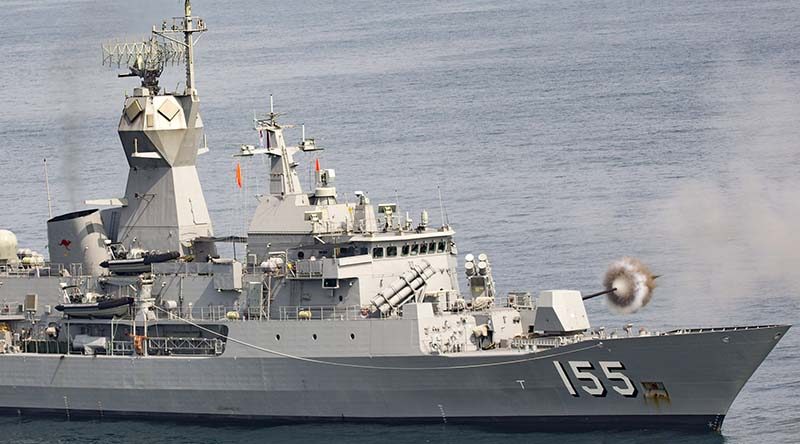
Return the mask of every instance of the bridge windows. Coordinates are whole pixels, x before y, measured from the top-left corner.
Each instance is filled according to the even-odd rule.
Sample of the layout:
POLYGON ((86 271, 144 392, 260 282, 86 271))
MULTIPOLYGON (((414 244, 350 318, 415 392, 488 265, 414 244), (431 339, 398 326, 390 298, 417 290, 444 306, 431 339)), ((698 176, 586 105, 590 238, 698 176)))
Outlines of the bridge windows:
POLYGON ((377 246, 372 248, 372 255, 373 259, 392 258, 399 256, 408 256, 427 255, 448 252, 449 248, 448 242, 444 239, 440 240, 435 239, 430 241, 409 243, 400 245, 393 245, 382 247, 377 246))
POLYGON ((346 247, 341 247, 335 248, 335 250, 334 251, 337 257, 347 257, 354 256, 356 252, 356 250, 354 246, 348 246, 346 247))

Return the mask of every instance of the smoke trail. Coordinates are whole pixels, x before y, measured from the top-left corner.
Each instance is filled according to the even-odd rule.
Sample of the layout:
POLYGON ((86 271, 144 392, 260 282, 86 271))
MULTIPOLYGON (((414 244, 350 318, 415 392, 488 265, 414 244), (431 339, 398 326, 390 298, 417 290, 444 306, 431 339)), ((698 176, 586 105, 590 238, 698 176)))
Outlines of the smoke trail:
POLYGON ((625 257, 612 264, 606 273, 603 284, 606 290, 615 290, 607 295, 607 299, 613 308, 622 313, 633 313, 642 308, 650 302, 655 284, 654 277, 647 267, 635 258, 625 257))
POLYGON ((800 118, 800 93, 794 80, 786 77, 778 70, 760 67, 727 74, 719 79, 720 89, 713 91, 713 99, 723 111, 704 125, 723 129, 725 137, 725 157, 706 177, 684 181, 668 199, 658 203, 651 226, 661 228, 669 242, 664 244, 682 255, 681 264, 675 264, 675 279, 671 279, 672 293, 709 297, 718 303, 733 297, 762 297, 796 295, 800 282, 800 231, 797 226, 800 219, 800 149, 797 129, 800 118), (728 88, 732 84, 738 84, 737 88, 728 88))
POLYGON ((61 153, 60 170, 66 196, 66 201, 61 204, 68 204, 68 210, 72 211, 80 207, 80 182, 83 171, 81 164, 81 151, 76 133, 81 129, 80 123, 78 119, 74 114, 68 113, 61 113, 58 118, 61 124, 61 153))

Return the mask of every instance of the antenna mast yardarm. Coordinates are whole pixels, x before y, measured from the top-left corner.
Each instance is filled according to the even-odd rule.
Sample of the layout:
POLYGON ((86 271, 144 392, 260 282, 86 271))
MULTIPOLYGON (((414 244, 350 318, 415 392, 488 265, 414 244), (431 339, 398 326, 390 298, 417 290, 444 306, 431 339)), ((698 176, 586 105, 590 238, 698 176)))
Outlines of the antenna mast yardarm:
POLYGON ((162 27, 158 30, 154 25, 152 33, 170 41, 183 45, 185 49, 184 54, 184 61, 186 69, 186 95, 193 95, 195 91, 194 86, 194 63, 193 48, 198 39, 193 38, 193 33, 201 33, 207 30, 205 22, 202 18, 192 16, 190 0, 185 0, 184 17, 174 17, 172 20, 172 25, 168 27, 166 21, 162 22, 162 27), (171 35, 183 33, 183 41, 178 40, 171 35))
POLYGON ((185 95, 195 95, 194 74, 194 62, 193 49, 199 38, 194 38, 193 34, 205 32, 207 28, 202 18, 192 16, 190 0, 185 0, 184 16, 172 18, 170 24, 167 19, 162 21, 160 28, 153 26, 151 39, 139 42, 123 42, 111 43, 103 45, 103 64, 120 67, 124 65, 131 71, 119 77, 139 76, 142 80, 142 86, 148 88, 155 94, 159 92, 158 79, 162 72, 165 65, 170 64, 184 63, 186 68, 185 95), (175 34, 183 34, 182 39, 175 34))

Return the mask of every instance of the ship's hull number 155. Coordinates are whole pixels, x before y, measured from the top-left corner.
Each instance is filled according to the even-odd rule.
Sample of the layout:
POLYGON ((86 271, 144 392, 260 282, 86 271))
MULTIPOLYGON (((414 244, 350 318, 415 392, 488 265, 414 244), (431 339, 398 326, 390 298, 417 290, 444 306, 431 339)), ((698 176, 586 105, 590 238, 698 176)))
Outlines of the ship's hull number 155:
POLYGON ((567 374, 565 367, 569 369, 579 389, 592 396, 599 397, 605 397, 607 393, 607 385, 619 395, 632 398, 637 396, 637 391, 631 380, 622 372, 626 367, 619 361, 597 361, 597 367, 588 361, 569 361, 564 365, 558 361, 553 361, 554 366, 566 389, 571 396, 579 397, 579 391, 567 374), (597 375, 599 369, 606 380, 606 386, 597 375))

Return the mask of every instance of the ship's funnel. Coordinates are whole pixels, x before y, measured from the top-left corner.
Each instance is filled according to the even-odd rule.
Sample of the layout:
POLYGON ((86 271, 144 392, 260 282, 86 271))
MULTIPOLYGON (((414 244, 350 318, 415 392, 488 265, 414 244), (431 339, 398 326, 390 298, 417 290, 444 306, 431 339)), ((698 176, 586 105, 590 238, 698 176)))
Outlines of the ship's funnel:
POLYGON ((71 273, 77 273, 87 275, 101 275, 103 271, 99 264, 109 258, 105 244, 107 237, 98 209, 89 209, 66 214, 52 218, 47 222, 48 234, 48 246, 51 264, 57 266, 62 266, 71 273))
POLYGON ((629 257, 624 257, 611 265, 606 274, 603 282, 607 292, 607 299, 612 307, 623 313, 633 313, 642 308, 650 302, 655 284, 655 278, 648 268, 637 259, 629 257))

